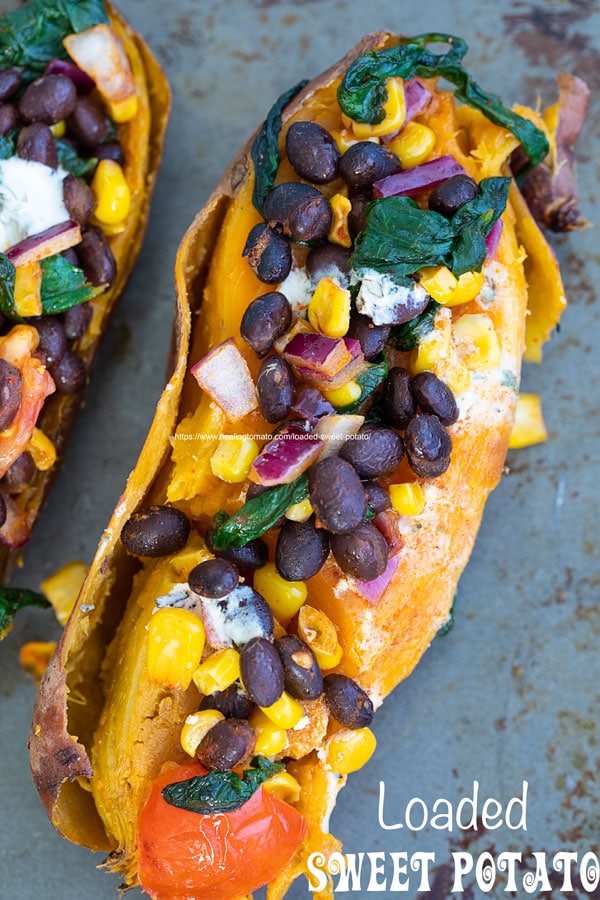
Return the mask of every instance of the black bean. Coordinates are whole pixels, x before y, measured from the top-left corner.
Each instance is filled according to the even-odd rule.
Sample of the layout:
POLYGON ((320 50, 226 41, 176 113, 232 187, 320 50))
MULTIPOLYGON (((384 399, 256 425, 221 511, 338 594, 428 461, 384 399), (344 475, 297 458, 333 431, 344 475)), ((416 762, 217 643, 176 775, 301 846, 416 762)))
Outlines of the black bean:
POLYGON ((396 428, 404 429, 416 410, 415 400, 411 388, 411 380, 410 373, 402 367, 393 367, 389 372, 383 388, 383 409, 386 422, 396 428))
MULTIPOLYGON (((77 268, 80 268, 78 257, 74 247, 70 247, 62 251, 60 255, 64 257, 71 265, 77 268)), ((71 308, 79 308, 80 305, 71 308)))
POLYGON ((448 467, 452 444, 451 438, 437 416, 426 413, 421 413, 414 416, 407 425, 405 433, 405 444, 410 465, 415 473, 424 477, 433 477, 442 473, 448 467))
POLYGON ((417 401, 423 412, 431 413, 437 416, 444 426, 449 426, 455 423, 459 416, 459 410, 453 392, 445 383, 431 372, 425 371, 416 375, 412 380, 411 387, 417 401))
POLYGON ((257 705, 263 707, 272 706, 280 697, 284 690, 284 676, 283 667, 278 653, 273 643, 263 638, 257 637, 248 642, 241 650, 240 659, 241 676, 244 687, 250 698, 257 705))
POLYGON ((242 317, 240 328, 240 332, 243 339, 255 352, 259 358, 264 357, 271 349, 274 341, 285 333, 290 327, 292 320, 292 308, 285 295, 280 292, 272 291, 259 296, 249 304, 242 317))
POLYGON ((58 168, 58 156, 54 136, 48 126, 42 123, 35 123, 25 127, 19 132, 17 140, 17 154, 20 158, 31 161, 36 161, 54 169, 58 168))
POLYGON ((0 100, 5 100, 14 95, 21 85, 22 79, 21 70, 16 67, 8 67, 0 70, 0 100))
POLYGON ((285 419, 290 412, 294 398, 295 384, 294 376, 290 366, 281 356, 273 356, 263 361, 256 380, 256 389, 259 406, 262 415, 269 423, 278 423, 285 419))
POLYGON ((324 682, 325 697, 332 716, 345 727, 353 729, 368 727, 372 722, 374 715, 374 710, 372 702, 368 695, 353 679, 341 674, 330 674, 325 677, 324 682))
POLYGON ((290 272, 292 261, 292 253, 288 241, 279 233, 264 223, 259 223, 252 228, 247 239, 242 255, 248 258, 249 263, 258 278, 266 284, 276 284, 282 282, 290 272))
POLYGON ((101 230, 95 227, 89 227, 83 234, 81 242, 77 246, 77 253, 80 265, 91 284, 95 286, 105 285, 110 286, 116 277, 116 263, 107 239, 101 230))
POLYGON ((264 205, 265 217, 271 227, 276 228, 297 241, 316 241, 325 239, 332 225, 332 212, 328 201, 318 189, 310 185, 297 182, 288 182, 276 185, 267 196, 264 205))
POLYGON ((312 517, 305 522, 295 522, 287 519, 278 536, 275 554, 275 564, 280 575, 288 581, 303 581, 310 578, 320 571, 329 553, 329 537, 325 529, 315 527, 315 519, 312 517))
POLYGON ((314 655, 308 646, 300 638, 295 635, 286 634, 276 640, 275 644, 283 666, 285 690, 293 697, 299 700, 313 700, 318 698, 323 690, 323 676, 314 655))
POLYGON ((6 472, 1 481, 0 484, 5 491, 10 494, 16 494, 23 490, 31 481, 35 474, 36 468, 30 453, 24 451, 12 464, 6 472))
POLYGON ((121 540, 126 549, 134 555, 142 557, 160 557, 178 552, 185 546, 190 530, 190 525, 186 516, 180 511, 172 507, 157 505, 153 505, 135 512, 125 524, 121 532, 121 540))
POLYGON ((351 199, 351 209, 348 215, 348 226, 350 233, 353 238, 365 229, 366 225, 367 211, 367 206, 373 200, 372 193, 358 194, 351 199))
POLYGON ((315 464, 309 471, 310 497, 311 503, 319 518, 328 530, 335 533, 343 533, 350 532, 362 522, 367 510, 367 498, 358 474, 351 464, 337 456, 331 456, 315 464))
POLYGON ((24 121, 30 123, 41 122, 47 125, 52 125, 70 116, 75 109, 77 102, 77 93, 74 83, 66 75, 58 74, 50 74, 44 76, 28 85, 20 99, 18 105, 19 114, 24 121))
POLYGON ((340 157, 335 141, 328 131, 316 122, 306 121, 292 123, 286 135, 286 152, 290 163, 300 177, 317 184, 329 183, 337 177, 340 157))
POLYGON ((16 416, 21 404, 22 392, 23 385, 21 372, 18 368, 2 358, 0 358, 0 431, 3 431, 10 427, 16 416))
POLYGON ((340 164, 340 174, 352 190, 362 192, 371 187, 374 182, 400 171, 402 167, 397 156, 385 146, 367 141, 361 141, 349 147, 342 157, 340 164))
POLYGON ((213 532, 210 528, 205 535, 205 541, 210 550, 219 558, 227 560, 236 564, 239 568, 254 569, 262 568, 268 560, 268 547, 262 539, 258 538, 252 540, 240 547, 235 547, 225 550, 219 550, 215 548, 212 539, 213 532))
POLYGON ((324 277, 330 276, 349 275, 349 265, 350 249, 326 242, 313 247, 308 253, 305 264, 306 272, 315 283, 324 277))
MULTIPOLYGON (((87 303, 82 303, 72 307, 64 313, 62 319, 67 339, 71 341, 77 340, 84 335, 90 323, 93 313, 92 307, 87 303)), ((79 265, 78 261, 76 256, 75 261, 75 265, 79 265)))
POLYGON ((373 423, 362 425, 354 440, 345 441, 339 456, 351 463, 361 478, 367 478, 378 477, 393 471, 401 461, 404 455, 404 448, 402 439, 396 431, 373 423))
POLYGON ((39 342, 36 350, 36 354, 48 368, 60 362, 67 348, 67 340, 63 324, 56 316, 45 316, 29 319, 29 323, 35 327, 39 336, 39 342))
POLYGON ((210 709, 215 709, 219 711, 227 718, 247 719, 253 708, 253 704, 239 684, 232 684, 231 686, 222 691, 218 691, 203 698, 200 707, 201 710, 210 709))
POLYGON ((368 505, 370 509, 377 514, 386 510, 391 506, 391 502, 389 490, 378 482, 369 480, 365 482, 363 486, 366 492, 368 505))
POLYGON ((84 180, 69 173, 65 178, 63 182, 63 200, 71 219, 83 226, 88 223, 94 211, 96 204, 96 199, 90 187, 84 180))
POLYGON ((4 103, 0 105, 0 134, 4 135, 13 130, 17 125, 17 113, 15 107, 11 104, 4 103))
POLYGON ((388 561, 388 545, 384 537, 374 525, 369 522, 363 522, 348 534, 332 534, 330 540, 332 553, 341 570, 357 578, 368 581, 375 579, 384 572, 388 561))
POLYGON ((468 175, 455 175, 440 184, 433 189, 429 198, 429 208, 449 218, 453 216, 461 206, 470 201, 478 194, 478 183, 468 175))
POLYGON ((347 333, 348 337, 358 340, 366 360, 371 360, 380 354, 384 349, 390 333, 391 326, 387 325, 374 325, 370 317, 359 313, 353 310, 351 314, 349 329, 347 333))
POLYGON ((125 154, 120 144, 113 142, 106 142, 108 143, 98 145, 97 147, 93 148, 92 156, 100 160, 105 159, 114 161, 123 167, 125 163, 125 154))
POLYGON ((55 382, 58 393, 65 394, 74 394, 83 389, 86 382, 86 371, 85 366, 80 357, 70 350, 66 350, 62 356, 58 363, 49 365, 51 374, 55 382))
POLYGON ((221 598, 228 594, 236 588, 239 582, 239 573, 237 567, 229 561, 220 559, 210 559, 202 562, 191 570, 188 577, 188 582, 192 591, 205 597, 214 598, 221 598))
POLYGON ((0 528, 5 524, 7 516, 7 507, 6 500, 3 494, 0 493, 0 528))
POLYGON ((108 124, 102 107, 96 99, 91 96, 80 96, 67 124, 69 132, 82 146, 90 150, 96 148, 106 137, 108 130, 108 124))
POLYGON ((256 736, 254 731, 247 721, 234 718, 229 718, 215 724, 203 738, 196 753, 198 759, 208 770, 223 771, 230 770, 243 761, 249 759, 256 742, 256 736))

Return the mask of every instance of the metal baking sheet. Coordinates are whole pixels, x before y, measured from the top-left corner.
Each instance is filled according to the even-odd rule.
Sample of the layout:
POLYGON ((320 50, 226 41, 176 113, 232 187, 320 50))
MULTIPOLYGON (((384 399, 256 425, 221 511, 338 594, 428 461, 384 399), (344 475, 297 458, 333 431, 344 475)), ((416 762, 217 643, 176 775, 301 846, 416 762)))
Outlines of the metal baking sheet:
MULTIPOLYGON (((523 389, 542 393, 550 441, 508 456, 509 473, 490 499, 473 557, 459 587, 454 632, 435 641, 414 674, 387 701, 374 720, 379 746, 369 765, 351 777, 332 818, 332 829, 358 863, 363 852, 363 868, 353 896, 367 896, 387 879, 383 894, 413 897, 560 896, 567 892, 556 854, 575 853, 574 874, 586 853, 598 852, 597 806, 600 756, 597 714, 599 698, 600 576, 598 535, 600 326, 595 287, 600 281, 597 233, 592 230, 555 239, 570 302, 559 332, 545 351, 543 367, 525 366, 523 389), (472 795, 477 783, 479 792, 477 829, 420 827, 423 809, 452 807, 472 795), (527 781, 526 831, 513 803, 512 826, 482 827, 482 801, 493 797, 503 805, 521 795, 527 781), (407 889, 392 890, 393 853, 433 853, 428 887, 409 866, 407 889), (523 854, 514 892, 505 892, 507 873, 498 872, 495 885, 485 886, 485 860, 497 866, 502 850, 523 854), (474 869, 453 894, 453 853, 468 853, 474 869), (522 881, 536 867, 536 854, 546 853, 549 882, 522 881), (384 829, 378 811, 382 782, 386 788, 382 822, 405 826, 384 829)), ((173 260, 178 241, 234 153, 285 87, 323 70, 368 31, 383 28, 415 34, 434 28, 463 35, 471 45, 467 64, 480 82, 510 103, 554 100, 554 70, 565 67, 587 79, 596 95, 578 151, 584 213, 597 219, 599 168, 593 149, 600 123, 598 112, 600 13, 596 0, 546 0, 499 3, 488 0, 368 0, 312 0, 290 3, 273 0, 121 0, 121 9, 147 38, 169 74, 174 94, 173 115, 145 246, 96 367, 93 382, 59 479, 13 582, 34 587, 60 565, 76 557, 88 561, 141 446, 160 391, 170 335, 173 304, 173 260)), ((35 686, 17 665, 22 642, 57 636, 49 611, 22 612, 11 635, 0 647, 0 900, 110 900, 119 880, 95 870, 102 858, 60 840, 51 829, 31 784, 25 747, 35 686)), ((600 896, 573 877, 575 896, 600 896)), ((289 893, 291 900, 309 896, 302 880, 289 893)))

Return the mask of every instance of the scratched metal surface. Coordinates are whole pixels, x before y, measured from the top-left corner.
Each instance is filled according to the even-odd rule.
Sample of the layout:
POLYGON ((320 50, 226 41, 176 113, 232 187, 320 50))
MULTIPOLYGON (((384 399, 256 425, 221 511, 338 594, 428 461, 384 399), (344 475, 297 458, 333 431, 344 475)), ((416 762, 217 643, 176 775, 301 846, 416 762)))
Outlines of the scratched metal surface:
MULTIPOLYGON (((380 851, 436 852, 428 897, 448 898, 451 850, 576 851, 598 850, 596 816, 600 762, 596 716, 599 695, 600 577, 597 532, 600 471, 597 453, 600 369, 600 311, 593 288, 600 280, 597 233, 590 231, 556 241, 571 304, 540 368, 525 367, 524 388, 543 393, 550 442, 509 456, 510 472, 489 502, 475 552, 459 588, 455 631, 434 643, 414 675, 389 698, 375 719, 379 746, 372 763, 351 778, 331 822, 349 852, 380 851), (383 830, 377 822, 379 780, 386 783, 385 820, 397 822, 411 797, 457 801, 479 781, 482 794, 505 803, 529 781, 527 831, 464 832, 383 830)), ((171 325, 173 260, 178 241, 230 158, 284 87, 322 71, 367 31, 382 28, 417 33, 435 28, 464 35, 470 43, 469 66, 483 85, 502 94, 507 102, 553 100, 553 70, 564 66, 587 78, 598 94, 600 17, 595 0, 498 3, 487 0, 407 0, 403 2, 327 0, 309 2, 181 0, 122 0, 122 10, 148 39, 168 72, 174 92, 173 116, 146 244, 105 346, 62 473, 14 582, 34 587, 56 567, 73 558, 91 559, 98 537, 141 446, 160 390, 171 325)), ((57 631, 47 611, 25 611, 0 651, 0 900, 110 900, 118 881, 95 870, 101 859, 56 838, 30 783, 25 746, 34 689, 16 662, 20 645, 26 640, 51 638, 57 631)), ((596 101, 579 148, 584 213, 597 219, 599 169, 593 146, 600 124, 596 101)), ((294 900, 307 896, 305 883, 298 883, 288 895, 294 900)), ((467 877, 463 897, 484 896, 467 877)), ((413 874, 406 896, 419 895, 418 878, 413 874)), ((556 874, 551 895, 561 896, 556 874)), ((365 878, 357 896, 370 893, 365 878)), ((505 896, 499 883, 492 895, 505 896)))

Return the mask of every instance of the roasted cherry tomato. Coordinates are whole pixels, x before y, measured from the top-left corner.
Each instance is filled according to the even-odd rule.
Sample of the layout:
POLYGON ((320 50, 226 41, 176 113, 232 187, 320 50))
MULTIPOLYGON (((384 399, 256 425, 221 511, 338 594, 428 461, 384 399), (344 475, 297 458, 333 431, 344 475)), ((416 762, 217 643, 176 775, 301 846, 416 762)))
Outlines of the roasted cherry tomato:
POLYGON ((233 812, 204 815, 179 809, 167 803, 161 796, 161 791, 166 785, 204 774, 206 770, 196 764, 169 768, 155 780, 141 814, 138 828, 139 876, 143 889, 156 900, 238 900, 272 880, 288 863, 301 843, 306 830, 306 823, 293 807, 276 796, 259 788, 241 808, 233 812))

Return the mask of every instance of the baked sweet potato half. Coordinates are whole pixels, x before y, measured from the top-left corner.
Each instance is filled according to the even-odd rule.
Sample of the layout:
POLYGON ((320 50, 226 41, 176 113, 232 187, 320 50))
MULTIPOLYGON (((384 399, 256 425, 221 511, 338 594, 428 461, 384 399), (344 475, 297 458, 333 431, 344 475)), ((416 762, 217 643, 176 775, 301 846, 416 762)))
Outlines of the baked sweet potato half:
POLYGON ((68 839, 109 853, 106 866, 156 898, 188 897, 239 900, 266 883, 269 898, 281 898, 315 851, 327 856, 341 846, 328 831, 329 815, 348 773, 366 763, 376 744, 370 721, 384 698, 413 668, 449 617, 458 579, 469 557, 487 496, 500 477, 513 424, 523 350, 537 354, 565 304, 556 261, 509 175, 508 159, 519 144, 534 164, 548 153, 544 132, 479 89, 461 66, 466 45, 456 37, 433 35, 405 40, 382 32, 368 36, 331 70, 280 97, 255 137, 242 149, 183 239, 176 258, 177 307, 171 373, 141 455, 103 535, 80 597, 38 693, 29 740, 34 781, 55 828, 68 839), (459 84, 464 105, 436 86, 439 73, 459 84), (429 53, 428 44, 443 39, 449 46, 443 56, 429 53))
POLYGON ((2 102, 0 129, 0 178, 4 198, 0 218, 0 370, 2 398, 0 452, 0 583, 7 581, 20 548, 26 543, 61 461, 100 342, 135 263, 145 231, 170 108, 170 92, 164 73, 142 38, 132 30, 116 9, 100 0, 56 2, 52 0, 36 0, 0 17, 0 91, 2 102))

